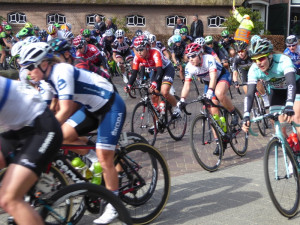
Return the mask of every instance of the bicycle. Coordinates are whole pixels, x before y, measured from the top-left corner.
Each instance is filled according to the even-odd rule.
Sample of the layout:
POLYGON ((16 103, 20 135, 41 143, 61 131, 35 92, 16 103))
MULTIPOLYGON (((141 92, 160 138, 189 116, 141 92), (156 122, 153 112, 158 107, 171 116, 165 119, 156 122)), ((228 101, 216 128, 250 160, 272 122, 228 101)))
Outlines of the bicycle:
MULTIPOLYGON (((242 131, 242 115, 236 107, 235 109, 239 117, 239 121, 237 125, 231 124, 232 116, 224 107, 219 105, 215 105, 212 101, 208 99, 204 96, 199 96, 197 99, 187 103, 187 105, 195 102, 199 102, 203 105, 203 109, 201 110, 200 114, 195 117, 191 124, 190 135, 190 144, 194 155, 198 163, 206 170, 212 172, 217 170, 221 164, 222 159, 223 155, 228 143, 230 144, 234 152, 239 156, 244 156, 246 153, 248 145, 248 134, 242 131), (224 117, 226 121, 226 132, 220 125, 209 111, 210 106, 219 108, 220 116, 224 117), (212 154, 218 146, 219 150, 219 154, 217 155, 212 154)), ((187 114, 191 114, 186 111, 186 107, 182 110, 187 114)))
MULTIPOLYGON (((119 141, 120 144, 115 151, 115 165, 122 169, 119 173, 119 197, 125 205, 131 216, 133 223, 138 224, 145 224, 151 222, 160 215, 168 200, 170 192, 170 177, 168 167, 166 161, 158 150, 148 144, 145 144, 146 140, 138 134, 130 133, 124 133, 119 141)), ((71 165, 70 160, 74 158, 74 153, 69 152, 69 150, 86 148, 87 149, 95 149, 95 145, 86 145, 82 146, 76 145, 63 145, 61 148, 63 153, 59 155, 54 161, 56 167, 60 170, 71 180, 75 183, 90 182, 85 178, 71 165)), ((89 209, 93 211, 93 206, 89 209)), ((101 183, 104 185, 105 180, 101 183)))
MULTIPOLYGON (((266 148, 264 156, 264 172, 265 180, 268 192, 273 203, 277 210, 284 216, 290 218, 296 215, 299 205, 299 194, 300 190, 299 183, 299 176, 300 166, 299 159, 300 155, 298 152, 297 154, 292 150, 282 132, 281 128, 281 124, 278 117, 279 117, 281 113, 276 112, 259 116, 251 119, 251 122, 255 122, 267 118, 274 120, 275 133, 269 142, 266 148)), ((297 133, 295 127, 299 126, 292 122, 291 124, 293 132, 297 133)), ((258 136, 250 128, 249 131, 251 135, 258 136)))
MULTIPOLYGON (((172 119, 173 112, 171 104, 166 100, 164 96, 159 93, 150 93, 148 90, 150 84, 141 84, 139 87, 145 95, 138 104, 134 107, 132 116, 131 121, 131 131, 138 133, 146 139, 150 144, 154 146, 158 132, 163 133, 166 128, 169 134, 174 140, 178 141, 182 139, 185 133, 187 125, 187 114, 182 114, 180 118, 172 119), (165 104, 165 113, 160 113, 156 107, 152 103, 150 94, 158 95, 165 104)), ((179 101, 179 97, 175 95, 176 100, 179 101)))

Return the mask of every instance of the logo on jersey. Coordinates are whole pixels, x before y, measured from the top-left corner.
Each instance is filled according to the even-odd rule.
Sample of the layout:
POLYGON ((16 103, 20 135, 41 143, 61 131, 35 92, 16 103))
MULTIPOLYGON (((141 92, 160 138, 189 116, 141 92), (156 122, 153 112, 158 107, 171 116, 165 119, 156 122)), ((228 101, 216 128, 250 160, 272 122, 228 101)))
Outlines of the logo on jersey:
POLYGON ((209 67, 213 66, 213 62, 212 61, 208 61, 208 65, 209 67))
POLYGON ((65 80, 64 79, 60 79, 59 81, 58 79, 58 89, 61 90, 65 88, 66 86, 67 85, 65 80))

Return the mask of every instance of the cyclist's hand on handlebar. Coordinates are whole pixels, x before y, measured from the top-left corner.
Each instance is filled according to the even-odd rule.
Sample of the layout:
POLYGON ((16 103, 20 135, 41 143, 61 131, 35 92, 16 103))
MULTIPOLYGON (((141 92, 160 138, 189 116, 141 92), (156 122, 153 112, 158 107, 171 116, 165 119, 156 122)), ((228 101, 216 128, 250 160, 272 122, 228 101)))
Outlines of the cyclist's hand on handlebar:
POLYGON ((284 120, 289 123, 292 121, 292 117, 294 114, 293 106, 285 106, 284 110, 283 111, 283 115, 284 113, 283 118, 284 120))
POLYGON ((130 91, 132 87, 131 85, 127 84, 124 88, 124 90, 126 93, 130 92, 130 91))
POLYGON ((211 88, 209 88, 206 93, 205 96, 207 98, 210 100, 212 99, 214 92, 215 91, 211 88))
POLYGON ((242 129, 244 132, 248 132, 249 131, 250 123, 250 117, 249 116, 245 116, 243 119, 243 125, 242 129))
POLYGON ((150 86, 150 89, 153 91, 157 89, 157 82, 155 81, 153 81, 150 86))

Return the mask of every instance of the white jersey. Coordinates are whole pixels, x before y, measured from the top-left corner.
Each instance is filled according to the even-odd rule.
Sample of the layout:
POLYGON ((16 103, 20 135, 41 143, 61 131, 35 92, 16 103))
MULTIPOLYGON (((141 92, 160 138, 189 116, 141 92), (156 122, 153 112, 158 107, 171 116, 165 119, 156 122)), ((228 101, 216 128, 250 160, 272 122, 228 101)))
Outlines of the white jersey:
POLYGON ((57 37, 54 37, 54 38, 50 35, 48 35, 47 39, 47 43, 48 42, 53 39, 55 38, 64 39, 64 32, 60 30, 58 30, 57 33, 57 37))
POLYGON ((223 67, 222 66, 222 65, 217 62, 216 61, 212 55, 206 54, 207 55, 203 55, 202 58, 201 66, 193 66, 190 62, 186 65, 185 70, 185 78, 188 79, 192 79, 193 76, 197 76, 202 78, 205 81, 209 82, 210 80, 209 72, 217 72, 217 78, 219 78, 222 72, 223 67))
POLYGON ((47 106, 40 96, 39 92, 29 85, 23 82, 11 80, 0 76, 0 133, 10 130, 18 130, 27 125, 31 125, 34 119, 38 116, 42 114, 47 106))
POLYGON ((79 69, 69 64, 64 63, 60 63, 54 65, 50 74, 47 80, 55 90, 58 96, 58 100, 72 100, 85 106, 88 110, 92 112, 96 111, 105 105, 111 97, 114 92, 113 85, 104 78, 94 73, 84 70, 79 69))
POLYGON ((54 97, 57 97, 57 95, 54 89, 52 88, 50 84, 43 80, 41 80, 39 84, 39 91, 41 95, 43 100, 49 105, 54 97))

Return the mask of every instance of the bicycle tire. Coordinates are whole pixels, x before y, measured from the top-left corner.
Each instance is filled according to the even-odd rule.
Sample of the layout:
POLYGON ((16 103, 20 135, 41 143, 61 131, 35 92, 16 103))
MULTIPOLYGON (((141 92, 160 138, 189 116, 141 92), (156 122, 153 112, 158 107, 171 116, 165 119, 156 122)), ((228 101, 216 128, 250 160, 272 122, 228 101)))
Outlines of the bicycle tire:
POLYGON ((159 216, 163 210, 168 200, 170 193, 170 176, 167 163, 160 152, 151 145, 142 143, 137 143, 128 146, 118 154, 115 159, 115 164, 120 163, 124 171, 119 174, 120 188, 120 197, 130 214, 134 224, 145 224, 149 223, 159 216))
POLYGON ((139 102, 134 108, 132 115, 131 124, 131 132, 134 132, 139 134, 147 140, 149 144, 154 145, 155 143, 158 131, 157 126, 156 120, 154 114, 154 112, 148 107, 147 103, 143 102, 139 102), (149 129, 153 127, 153 131, 149 129))
POLYGON ((137 87, 138 87, 137 81, 135 80, 130 91, 128 92, 129 96, 133 99, 137 98, 137 92, 138 92, 136 88, 137 87))
POLYGON ((229 113, 226 114, 226 120, 227 126, 229 129, 231 137, 230 138, 230 144, 233 150, 237 155, 242 157, 243 156, 246 154, 248 146, 248 134, 243 131, 242 129, 243 123, 243 119, 242 115, 238 109, 236 107, 235 110, 237 113, 239 117, 238 125, 234 126, 231 123, 231 114, 229 113))
POLYGON ((286 175, 286 165, 284 165, 284 160, 283 155, 282 144, 277 138, 273 138, 268 144, 264 156, 264 170, 265 180, 268 192, 273 203, 277 210, 284 216, 290 218, 296 215, 299 205, 299 176, 298 167, 294 157, 291 149, 286 145, 287 162, 289 166, 289 169, 293 169, 292 175, 286 175), (277 147, 277 164, 278 168, 276 170, 275 161, 275 154, 274 156, 277 147), (274 171, 277 171, 278 175, 274 174, 274 171), (283 181, 280 184, 279 181, 283 181), (291 185, 292 187, 288 186, 291 185))
MULTIPOLYGON (((168 102, 166 102, 166 106, 165 121, 167 125, 167 128, 168 132, 172 138, 176 141, 178 141, 182 139, 185 134, 187 126, 187 115, 183 112, 181 112, 181 117, 176 119, 172 119, 172 117, 173 113, 171 104, 168 102)), ((179 101, 180 99, 179 97, 175 95, 176 100, 179 101)))
POLYGON ((209 124, 209 120, 204 114, 198 114, 194 119, 191 124, 190 137, 190 145, 194 155, 197 161, 202 168, 208 171, 212 172, 217 170, 221 164, 224 149, 223 148, 223 144, 219 144, 219 155, 217 156, 213 154, 217 146, 216 139, 219 143, 223 143, 221 137, 215 125, 211 123, 209 124), (213 133, 217 136, 215 138, 213 133))
MULTIPOLYGON (((261 103, 258 96, 257 97, 255 93, 255 95, 252 109, 253 115, 255 117, 262 115, 263 115, 262 108, 263 107, 259 104, 261 103)), ((260 133, 262 136, 266 136, 266 129, 265 122, 262 120, 260 120, 256 122, 256 124, 260 133)))
MULTIPOLYGON (((110 191, 101 186, 89 183, 76 183, 78 184, 73 184, 61 189, 45 201, 49 204, 45 205, 41 211, 40 215, 45 219, 51 216, 57 219, 58 224, 80 224, 92 224, 92 221, 100 216, 104 209, 106 204, 109 203, 115 208, 118 213, 117 224, 124 224, 131 225, 132 223, 130 216, 127 210, 118 197, 116 196, 110 191), (71 217, 67 220, 59 217, 52 212, 53 209, 55 211, 57 207, 68 205, 71 200, 73 203, 73 208, 71 217), (87 209, 86 211, 87 204, 99 204, 99 212, 90 213, 87 209), (78 205, 75 211, 74 209, 78 205)), ((45 223, 48 224, 54 225, 54 223, 45 223)))

